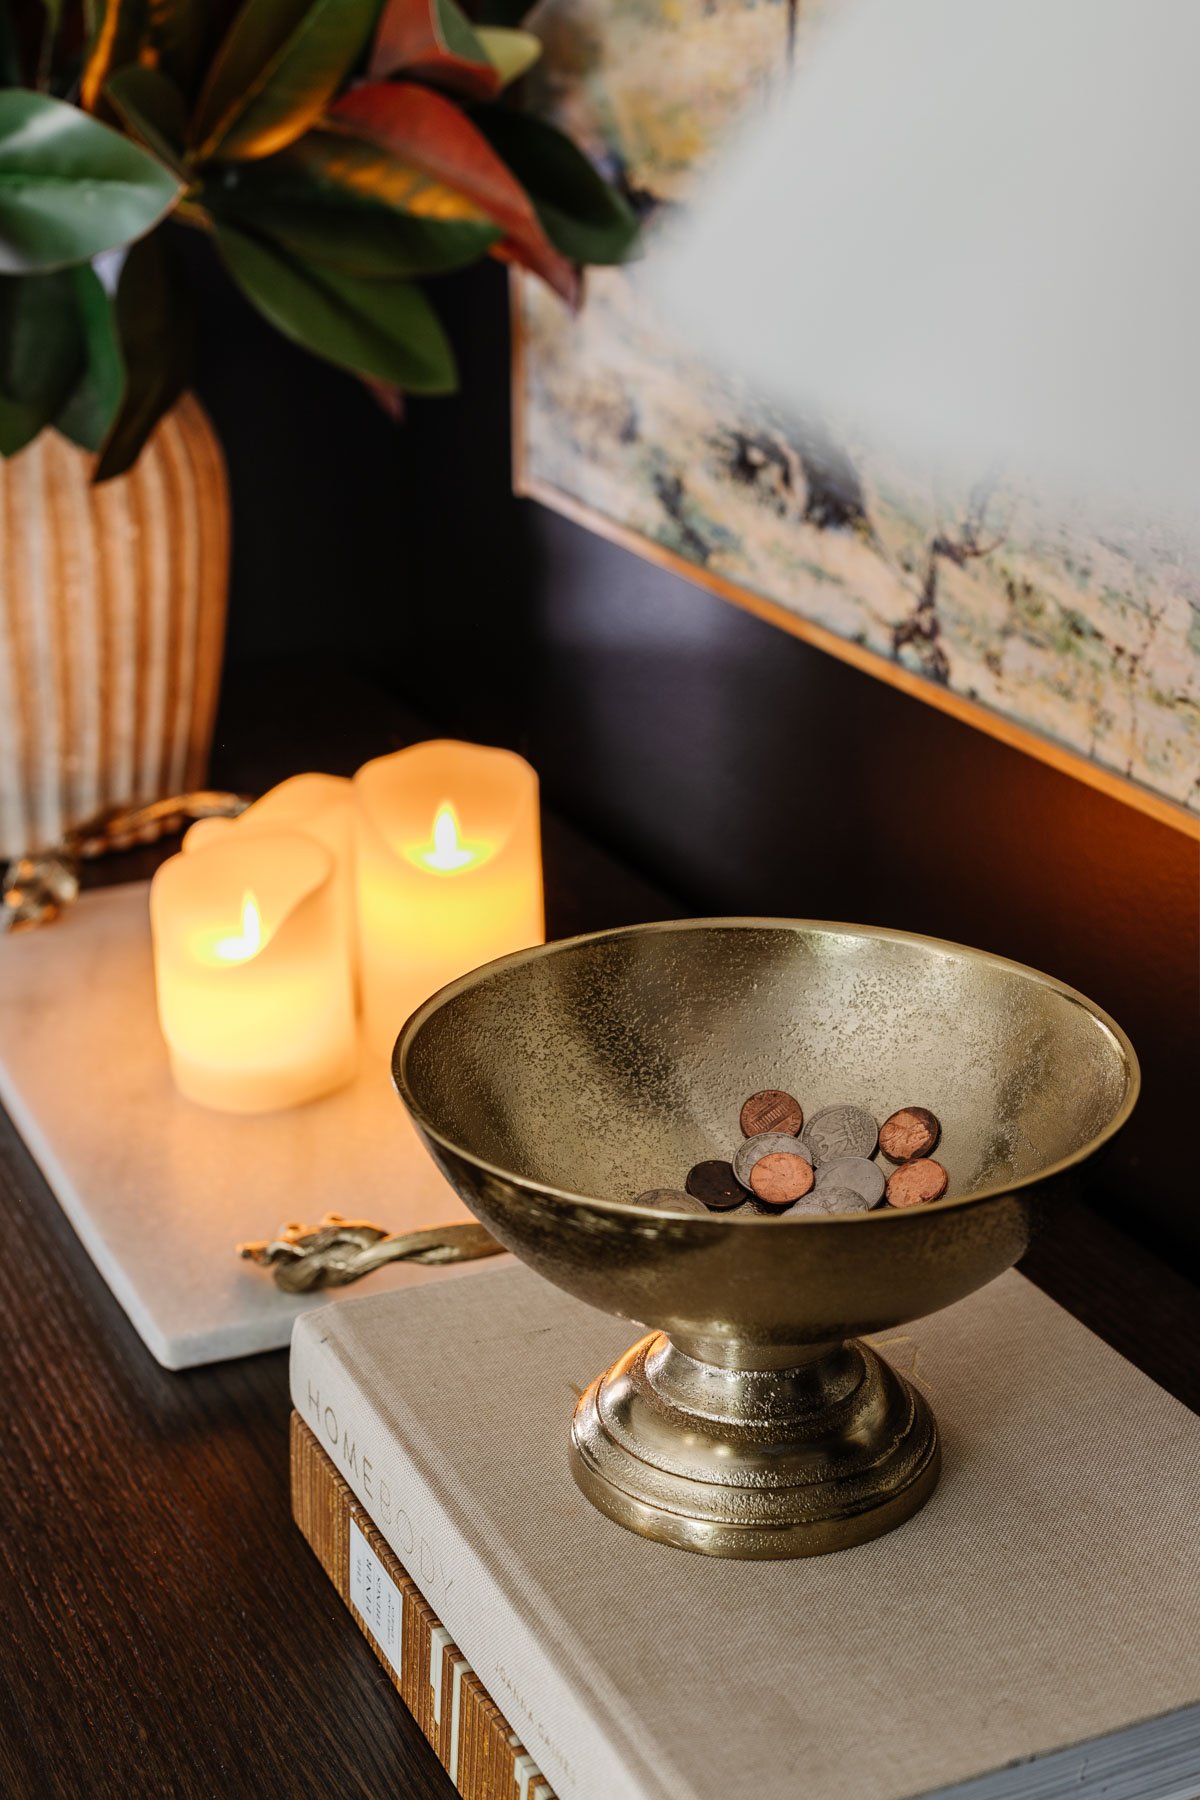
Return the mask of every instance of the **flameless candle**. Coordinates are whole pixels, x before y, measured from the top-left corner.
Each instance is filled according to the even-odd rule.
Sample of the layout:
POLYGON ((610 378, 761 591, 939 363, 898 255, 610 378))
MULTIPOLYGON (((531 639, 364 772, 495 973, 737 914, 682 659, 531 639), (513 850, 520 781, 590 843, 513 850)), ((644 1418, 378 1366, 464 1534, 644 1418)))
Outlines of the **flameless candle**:
POLYGON ((158 1013, 176 1084, 189 1099, 226 1111, 259 1112, 300 1104, 343 1085, 357 1072, 357 1044, 351 976, 338 904, 334 859, 315 839, 294 832, 231 833, 164 862, 152 881, 150 903, 158 1013))
POLYGON ((544 941, 537 777, 529 765, 513 753, 452 741, 433 741, 367 763, 354 778, 358 916, 365 1032, 371 1050, 388 1054, 408 1014, 444 983, 499 955, 544 941))
POLYGON ((308 772, 289 778, 270 790, 235 819, 214 817, 196 822, 185 835, 182 848, 187 854, 227 839, 230 833, 273 831, 297 831, 314 838, 332 855, 335 865, 334 882, 338 927, 352 966, 356 970, 353 817, 353 787, 350 779, 308 772))

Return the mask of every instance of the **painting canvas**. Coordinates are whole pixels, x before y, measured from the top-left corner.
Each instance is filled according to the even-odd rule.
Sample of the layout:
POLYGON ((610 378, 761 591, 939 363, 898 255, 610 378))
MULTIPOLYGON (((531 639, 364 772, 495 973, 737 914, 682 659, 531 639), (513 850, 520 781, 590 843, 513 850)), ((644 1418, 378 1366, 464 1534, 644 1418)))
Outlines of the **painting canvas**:
MULTIPOLYGON (((981 469, 950 485, 915 466, 886 463, 828 419, 794 417, 690 353, 655 308, 640 264, 590 272, 584 308, 574 317, 530 280, 517 285, 517 487, 709 585, 841 656, 1189 830, 1200 827, 1200 574, 1178 546, 1131 519, 1125 527, 1051 509, 1010 475, 981 469)), ((721 141, 789 74, 830 0, 547 0, 534 19, 546 44, 538 106, 570 129, 638 208, 648 249, 679 213, 721 141)), ((835 179, 827 170, 796 170, 796 181, 835 179)))

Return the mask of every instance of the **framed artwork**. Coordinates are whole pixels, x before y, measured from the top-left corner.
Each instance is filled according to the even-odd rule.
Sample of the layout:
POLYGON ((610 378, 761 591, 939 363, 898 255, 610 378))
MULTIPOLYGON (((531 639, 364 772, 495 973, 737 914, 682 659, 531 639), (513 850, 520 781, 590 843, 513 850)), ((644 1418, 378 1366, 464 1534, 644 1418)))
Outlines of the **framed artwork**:
MULTIPOLYGON (((1200 837, 1200 572, 1175 545, 1131 522, 1126 530, 1052 512, 1014 480, 980 469, 952 488, 915 468, 886 465, 827 420, 790 416, 689 352, 654 306, 638 264, 589 272, 585 304, 574 318, 533 281, 514 276, 515 482, 518 490, 704 585, 815 645, 1180 828, 1200 837)), ((535 20, 547 46, 539 105, 582 142, 642 215, 647 244, 683 205, 720 140, 782 80, 831 0, 546 0, 535 20)), ((836 179, 835 171, 796 171, 796 181, 836 179)))

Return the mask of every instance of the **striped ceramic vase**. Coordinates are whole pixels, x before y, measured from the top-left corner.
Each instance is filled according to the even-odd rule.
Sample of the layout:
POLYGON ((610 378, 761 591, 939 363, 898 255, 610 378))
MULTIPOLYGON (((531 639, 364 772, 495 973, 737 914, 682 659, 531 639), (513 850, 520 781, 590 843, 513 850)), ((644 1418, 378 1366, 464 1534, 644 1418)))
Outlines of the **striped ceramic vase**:
POLYGON ((0 859, 49 848, 70 828, 111 805, 138 804, 203 784, 211 738, 224 636, 229 544, 229 500, 224 464, 214 432, 198 402, 187 395, 162 422, 131 472, 99 486, 90 485, 92 458, 49 430, 0 468, 0 859))

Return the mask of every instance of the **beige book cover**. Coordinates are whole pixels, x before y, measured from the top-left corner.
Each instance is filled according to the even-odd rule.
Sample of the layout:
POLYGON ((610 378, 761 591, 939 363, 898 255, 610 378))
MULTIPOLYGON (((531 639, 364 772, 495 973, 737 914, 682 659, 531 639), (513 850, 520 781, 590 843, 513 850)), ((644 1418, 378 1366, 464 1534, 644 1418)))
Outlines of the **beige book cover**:
POLYGON ((1195 1798, 1200 1782, 1200 1421, 1014 1272, 944 1312, 871 1341, 929 1395, 944 1433, 945 1471, 930 1504, 894 1534, 839 1555, 781 1563, 735 1563, 692 1556, 633 1537, 594 1511, 571 1482, 565 1440, 576 1393, 635 1337, 637 1328, 593 1311, 515 1265, 453 1284, 344 1302, 298 1320, 292 1355, 292 1401, 563 1800, 727 1800, 907 1800, 1042 1757, 1041 1773, 982 1793, 1195 1798))

